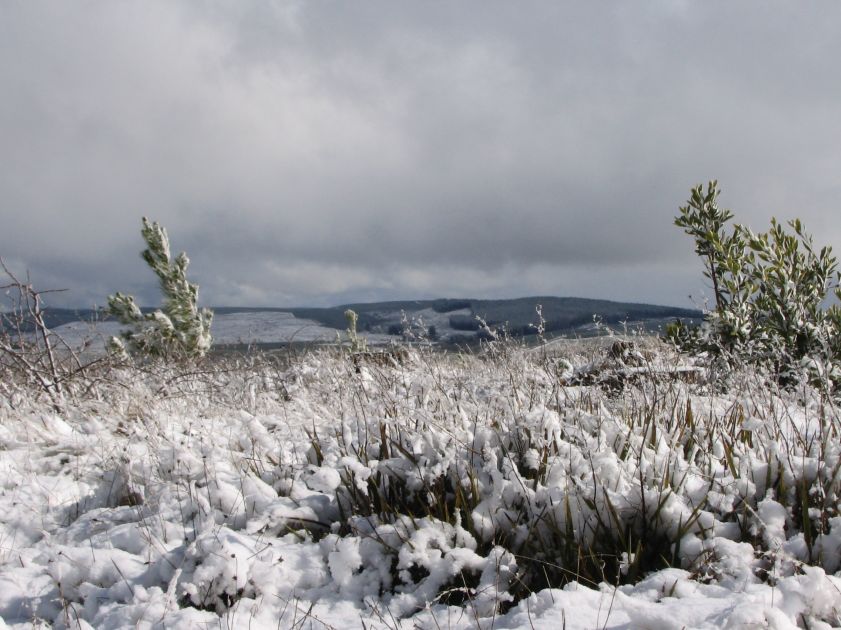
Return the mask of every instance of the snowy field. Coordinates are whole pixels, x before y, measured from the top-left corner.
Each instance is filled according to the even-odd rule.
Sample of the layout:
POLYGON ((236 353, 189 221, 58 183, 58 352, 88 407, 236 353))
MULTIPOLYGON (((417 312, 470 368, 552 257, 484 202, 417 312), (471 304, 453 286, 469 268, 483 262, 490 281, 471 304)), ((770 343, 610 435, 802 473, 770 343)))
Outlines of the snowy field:
POLYGON ((825 628, 841 626, 841 517, 838 513, 841 461, 838 411, 813 391, 780 393, 749 373, 720 389, 703 378, 681 380, 687 360, 652 342, 648 348, 554 348, 550 354, 503 345, 476 356, 445 355, 417 349, 386 359, 323 349, 302 355, 283 368, 264 362, 205 364, 188 372, 165 367, 108 371, 55 407, 24 385, 0 383, 0 628, 302 628, 544 629, 825 628))
MULTIPOLYGON (((314 343, 335 342, 339 331, 322 325, 314 320, 296 318, 292 313, 276 311, 256 311, 221 314, 214 315, 212 331, 214 344, 221 345, 267 343, 314 343)), ((68 323, 54 329, 70 345, 77 348, 84 339, 92 339, 98 348, 103 348, 108 338, 118 335, 125 327, 114 321, 99 322, 93 325, 81 321, 68 323)), ((368 334, 363 332, 359 335, 364 337, 373 345, 387 344, 394 340, 392 336, 379 334, 368 334)))

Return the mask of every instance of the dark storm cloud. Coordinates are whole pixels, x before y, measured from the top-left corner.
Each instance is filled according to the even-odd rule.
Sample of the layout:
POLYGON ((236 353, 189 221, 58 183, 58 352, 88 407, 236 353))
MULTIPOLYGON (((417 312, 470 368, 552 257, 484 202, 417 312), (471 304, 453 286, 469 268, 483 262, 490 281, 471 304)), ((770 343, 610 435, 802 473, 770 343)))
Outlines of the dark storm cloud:
POLYGON ((683 304, 703 288, 689 241, 670 223, 692 184, 717 176, 738 219, 763 230, 771 216, 801 216, 820 243, 841 244, 841 230, 834 221, 841 147, 838 5, 765 3, 353 3, 87 3, 83 4, 5 3, 0 9, 0 159, 0 254, 19 269, 29 268, 37 283, 70 288, 68 303, 102 302, 107 293, 125 289, 153 302, 156 286, 138 259, 140 215, 149 215, 168 227, 175 249, 187 249, 207 303, 288 304, 431 295, 514 295, 555 293, 683 304))

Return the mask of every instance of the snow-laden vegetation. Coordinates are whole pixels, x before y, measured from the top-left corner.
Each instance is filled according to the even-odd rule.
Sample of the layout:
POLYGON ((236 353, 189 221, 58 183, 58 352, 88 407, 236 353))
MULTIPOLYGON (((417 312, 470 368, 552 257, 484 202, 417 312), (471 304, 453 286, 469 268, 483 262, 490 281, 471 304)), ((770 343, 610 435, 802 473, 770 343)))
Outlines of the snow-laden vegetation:
POLYGON ((158 278, 158 283, 164 298, 163 307, 144 315, 132 296, 117 293, 108 298, 110 313, 122 324, 132 328, 122 332, 121 337, 113 337, 110 342, 112 351, 119 354, 129 353, 174 359, 189 357, 202 357, 210 349, 212 341, 210 331, 213 315, 211 310, 198 307, 198 285, 188 282, 185 272, 190 262, 184 251, 173 259, 170 252, 169 238, 165 229, 156 222, 150 222, 145 216, 142 220, 141 234, 147 246, 140 255, 158 278))
POLYGON ((0 322, 0 626, 79 628, 167 627, 332 628, 824 628, 841 626, 841 420, 837 411, 841 309, 822 305, 831 290, 839 299, 837 262, 827 247, 817 252, 798 221, 757 236, 744 227, 723 230, 732 213, 717 208, 718 189, 712 181, 705 195, 699 186, 676 222, 694 237, 717 301, 701 328, 674 326, 669 337, 694 358, 650 336, 592 344, 554 341, 529 348, 481 322, 487 342, 475 353, 440 353, 425 342, 370 353, 349 309, 347 345, 276 356, 210 357, 210 313, 197 309, 198 287, 186 281, 186 255, 171 261, 165 230, 144 220, 145 260, 160 276, 165 309, 144 317, 131 298, 117 294, 110 305, 132 329, 112 354, 93 358, 55 337, 46 327, 39 293, 9 273, 17 300, 0 322))
POLYGON ((237 360, 212 358, 185 365, 104 366, 86 374, 88 389, 67 389, 59 402, 34 384, 5 377, 0 385, 0 613, 8 627, 78 627, 465 628, 606 628, 831 627, 841 624, 841 446, 838 411, 822 390, 806 384, 786 391, 754 369, 711 381, 703 368, 652 338, 611 345, 554 344, 551 352, 498 340, 476 354, 445 354, 417 348, 386 354, 321 349, 275 362, 264 356, 237 360))
POLYGON ((781 383, 794 384, 806 376, 814 383, 832 390, 841 386, 841 280, 837 260, 829 246, 817 247, 799 219, 788 221, 788 229, 772 217, 769 232, 755 233, 744 225, 727 226, 734 213, 718 207, 720 191, 716 181, 710 181, 705 193, 701 185, 694 188, 686 205, 674 222, 694 239, 696 252, 704 264, 704 274, 712 283, 714 306, 705 315, 705 323, 699 328, 686 328, 678 324, 670 329, 670 335, 681 347, 694 352, 706 352, 728 368, 742 364, 758 365, 773 372, 781 383))

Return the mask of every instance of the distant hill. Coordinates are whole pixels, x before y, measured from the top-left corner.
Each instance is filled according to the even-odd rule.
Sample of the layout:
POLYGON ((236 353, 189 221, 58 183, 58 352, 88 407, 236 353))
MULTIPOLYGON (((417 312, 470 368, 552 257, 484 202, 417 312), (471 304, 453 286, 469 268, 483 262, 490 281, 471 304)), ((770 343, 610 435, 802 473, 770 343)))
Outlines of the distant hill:
MULTIPOLYGON (((439 334, 459 332, 475 333, 480 329, 479 316, 491 327, 504 325, 510 333, 517 335, 536 334, 535 325, 538 319, 536 308, 541 305, 546 333, 565 334, 581 333, 594 328, 594 319, 613 328, 625 324, 654 330, 665 321, 677 319, 700 320, 703 315, 699 310, 637 303, 628 303, 571 297, 535 296, 515 299, 487 300, 465 298, 404 302, 391 302, 344 305, 331 310, 342 312, 349 307, 359 313, 361 329, 384 333, 383 324, 396 322, 395 313, 405 311, 408 317, 420 313, 432 320, 439 334), (440 316, 447 316, 443 323, 440 316)), ((309 310, 295 316, 305 316, 327 325, 336 315, 309 310)))
MULTIPOLYGON (((99 321, 106 318, 106 313, 92 309, 82 309, 54 308, 48 307, 43 310, 44 320, 48 328, 56 328, 65 324, 82 321, 87 322, 99 321)), ((30 332, 34 327, 32 322, 24 320, 22 328, 23 332, 30 332)))
MULTIPOLYGON (((698 310, 656 305, 570 297, 536 296, 513 299, 489 300, 466 298, 355 303, 323 308, 297 307, 214 307, 218 324, 225 323, 227 333, 218 338, 221 344, 235 332, 239 318, 255 336, 254 342, 262 342, 255 330, 269 330, 274 314, 283 319, 284 326, 291 330, 296 325, 290 317, 312 327, 316 323, 327 329, 343 330, 347 327, 344 312, 352 308, 359 316, 358 329, 379 339, 402 334, 407 323, 414 330, 423 332, 442 342, 467 342, 481 335, 479 317, 492 327, 504 326, 513 335, 524 336, 536 334, 536 306, 541 305, 547 335, 586 335, 598 333, 596 322, 614 328, 625 326, 648 331, 656 331, 673 319, 699 321, 703 314, 698 310), (263 314, 260 327, 255 325, 256 312, 263 314)), ((70 309, 49 308, 44 311, 46 322, 52 328, 80 321, 108 320, 103 313, 88 309, 70 309)))
POLYGON ((704 315, 698 310, 667 306, 570 297, 536 296, 512 299, 488 300, 469 298, 456 298, 425 300, 412 300, 346 304, 334 307, 316 308, 261 309, 231 308, 216 309, 218 313, 231 313, 259 310, 273 310, 290 312, 297 318, 313 320, 326 327, 344 330, 346 326, 344 311, 352 308, 359 316, 358 326, 361 331, 383 334, 398 334, 404 324, 403 319, 433 327, 437 337, 442 340, 475 336, 480 330, 479 316, 491 327, 504 325, 513 335, 530 335, 536 333, 537 314, 536 307, 541 305, 546 332, 550 334, 592 334, 596 329, 595 321, 614 328, 625 325, 655 331, 665 323, 677 319, 699 321, 704 315))

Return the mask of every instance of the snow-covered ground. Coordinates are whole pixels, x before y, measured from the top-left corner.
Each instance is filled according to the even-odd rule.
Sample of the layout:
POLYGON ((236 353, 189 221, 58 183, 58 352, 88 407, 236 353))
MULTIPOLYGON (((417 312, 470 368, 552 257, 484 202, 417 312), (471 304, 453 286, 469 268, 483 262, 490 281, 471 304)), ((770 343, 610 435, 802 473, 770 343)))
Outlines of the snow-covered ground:
POLYGON ((593 356, 571 353, 561 358, 505 346, 482 356, 460 356, 413 350, 383 361, 325 349, 305 354, 283 370, 271 364, 237 365, 182 373, 176 370, 120 370, 57 410, 22 386, 0 385, 0 627, 138 628, 454 628, 541 629, 824 628, 841 626, 841 518, 838 514, 841 424, 834 408, 809 392, 779 394, 758 381, 740 380, 728 394, 670 378, 670 370, 683 361, 663 349, 638 354, 643 364, 624 392, 571 384, 576 373, 592 369, 593 356), (674 568, 649 568, 664 565, 651 551, 668 555, 674 568), (581 563, 560 566, 571 552, 581 563))
MULTIPOLYGON (((254 311, 222 314, 214 315, 211 331, 215 345, 267 343, 282 343, 303 342, 312 343, 336 341, 337 333, 344 334, 344 332, 324 326, 313 320, 297 318, 291 313, 276 311, 254 311)), ((98 347, 104 347, 105 341, 112 336, 118 335, 123 328, 118 322, 108 321, 99 322, 93 325, 81 321, 68 323, 56 328, 55 332, 60 335, 71 347, 79 347, 84 339, 93 339, 98 347)), ((365 337, 371 345, 380 345, 392 342, 395 338, 388 335, 363 333, 359 335, 365 337)))

